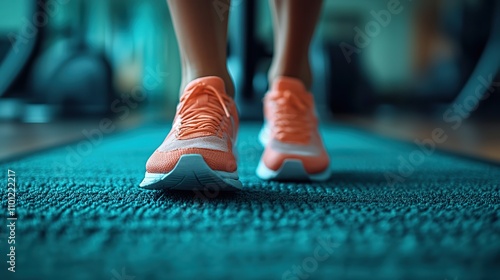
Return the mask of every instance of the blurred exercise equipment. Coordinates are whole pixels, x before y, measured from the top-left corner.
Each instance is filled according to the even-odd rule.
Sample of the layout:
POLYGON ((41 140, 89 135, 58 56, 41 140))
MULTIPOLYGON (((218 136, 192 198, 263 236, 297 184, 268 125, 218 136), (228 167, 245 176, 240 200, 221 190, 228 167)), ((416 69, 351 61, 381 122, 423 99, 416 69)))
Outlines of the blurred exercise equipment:
MULTIPOLYGON (((479 105, 479 101, 489 97, 494 90, 498 89, 498 85, 495 85, 496 77, 500 76, 500 56, 499 52, 500 48, 500 3, 497 1, 494 6, 493 18, 489 40, 475 68, 467 82, 461 91, 455 99, 453 104, 464 104, 470 100, 479 105)), ((496 105, 494 109, 498 114, 498 108, 496 105)))
MULTIPOLYGON (((26 22, 30 26, 22 28, 31 28, 34 35, 29 41, 18 40, 10 52, 14 52, 16 46, 20 45, 21 55, 8 55, 0 66, 0 73, 4 70, 9 74, 5 76, 9 79, 2 79, 3 84, 0 83, 0 97, 4 91, 6 96, 14 98, 22 104, 18 117, 27 122, 46 122, 58 117, 100 116, 110 113, 110 103, 113 96, 112 75, 112 69, 105 55, 89 47, 84 37, 87 20, 85 11, 88 5, 87 1, 78 1, 78 17, 74 18, 73 26, 66 30, 66 38, 59 39, 42 49, 42 45, 47 43, 47 21, 43 24, 26 22)), ((39 16, 45 15, 46 21, 50 18, 45 11, 50 0, 26 1, 27 4, 35 3, 26 19, 36 19, 35 15, 39 16)), ((52 5, 58 5, 54 1, 52 5)))
POLYGON ((110 104, 113 96, 112 77, 112 69, 105 55, 92 49, 86 42, 84 37, 88 19, 85 15, 88 8, 86 1, 79 1, 79 16, 68 38, 60 40, 52 45, 39 56, 31 72, 29 83, 33 101, 37 104, 45 104, 56 110, 57 115, 68 117, 89 116, 101 116, 110 113, 110 104))
MULTIPOLYGON (((35 31, 34 26, 29 26, 28 24, 24 24, 17 32, 10 32, 4 36, 0 37, 0 78, 0 97, 4 97, 7 96, 7 92, 15 86, 16 81, 20 77, 32 58, 35 51, 40 42, 40 32, 35 31)), ((19 6, 19 9, 26 12, 25 18, 30 18, 35 13, 40 10, 35 1, 25 1, 26 6, 19 6)), ((2 4, 7 5, 7 3, 3 3, 2 4)))

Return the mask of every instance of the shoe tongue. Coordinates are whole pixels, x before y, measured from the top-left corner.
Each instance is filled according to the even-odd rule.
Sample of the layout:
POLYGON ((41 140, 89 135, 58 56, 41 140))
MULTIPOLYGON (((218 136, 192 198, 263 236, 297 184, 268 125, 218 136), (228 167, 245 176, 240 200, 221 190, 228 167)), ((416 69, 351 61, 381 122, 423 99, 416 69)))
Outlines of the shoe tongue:
POLYGON ((271 91, 282 91, 289 90, 293 92, 298 92, 302 93, 303 92, 307 92, 307 91, 303 83, 298 79, 287 77, 280 77, 276 78, 272 85, 271 91))
MULTIPOLYGON (((204 77, 196 79, 190 82, 186 87, 186 89, 189 89, 196 86, 197 85, 202 84, 207 85, 212 87, 218 92, 222 94, 225 94, 225 87, 224 82, 221 78, 214 76, 207 76, 209 77, 204 77)), ((196 100, 195 106, 196 108, 201 107, 206 107, 206 106, 209 102, 210 98, 217 98, 214 96, 212 96, 208 94, 200 92, 193 96, 196 100)))
POLYGON ((300 100, 306 104, 310 103, 313 98, 311 94, 307 90, 302 82, 298 79, 287 77, 280 77, 276 78, 272 85, 271 90, 269 94, 274 95, 280 97, 284 97, 289 100, 292 95, 300 100))
POLYGON ((194 80, 189 83, 186 87, 186 89, 192 88, 193 87, 198 84, 202 83, 206 85, 209 85, 215 88, 218 92, 226 94, 224 81, 220 78, 216 76, 208 76, 206 77, 202 77, 194 80))
MULTIPOLYGON (((221 93, 225 93, 226 91, 224 84, 224 82, 221 78, 214 76, 207 76, 209 77, 204 77, 196 79, 190 82, 186 87, 186 89, 188 89, 193 87, 199 84, 204 84, 208 86, 212 86, 216 90, 221 93)), ((195 107, 205 107, 208 103, 210 98, 215 98, 215 97, 208 94, 198 93, 200 94, 196 94, 196 103, 195 107)))
POLYGON ((209 99, 209 95, 207 94, 199 94, 201 95, 197 96, 196 103, 196 107, 203 107, 207 104, 208 104, 209 99))

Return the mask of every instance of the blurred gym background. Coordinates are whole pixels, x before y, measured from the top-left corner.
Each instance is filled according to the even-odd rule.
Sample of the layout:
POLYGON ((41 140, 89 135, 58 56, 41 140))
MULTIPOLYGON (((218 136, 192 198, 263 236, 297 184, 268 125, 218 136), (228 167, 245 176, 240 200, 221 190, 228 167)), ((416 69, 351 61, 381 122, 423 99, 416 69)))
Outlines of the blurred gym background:
MULTIPOLYGON (((315 79, 313 88, 322 120, 356 126, 388 136, 408 140, 426 137, 437 127, 448 128, 461 122, 458 128, 448 129, 450 139, 441 148, 500 162, 500 98, 498 92, 500 52, 498 21, 500 5, 493 0, 445 0, 399 1, 398 12, 387 17, 389 0, 326 0, 311 51, 311 58, 315 79), (455 106, 465 105, 464 113, 455 106)), ((166 3, 162 0, 16 0, 0 0, 0 133, 1 137, 0 160, 43 148, 60 145, 84 137, 82 129, 97 127, 103 118, 111 118, 119 129, 128 129, 150 122, 168 122, 173 115, 178 97, 181 74, 178 48, 166 3)), ((214 0, 214 9, 218 9, 221 17, 230 17, 229 54, 228 63, 237 87, 238 101, 242 119, 256 122, 262 118, 261 99, 267 88, 267 72, 272 56, 272 24, 268 1, 233 0, 228 14, 226 5, 214 0)))

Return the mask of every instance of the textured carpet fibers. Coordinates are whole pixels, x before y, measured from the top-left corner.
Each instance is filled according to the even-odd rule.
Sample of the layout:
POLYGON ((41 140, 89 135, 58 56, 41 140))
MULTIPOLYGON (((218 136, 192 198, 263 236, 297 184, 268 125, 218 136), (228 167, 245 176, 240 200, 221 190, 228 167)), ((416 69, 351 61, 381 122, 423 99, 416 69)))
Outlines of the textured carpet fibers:
POLYGON ((500 167, 437 152, 421 158, 418 146, 388 140, 345 127, 325 126, 323 132, 332 161, 333 177, 325 183, 272 183, 260 181, 254 174, 262 149, 257 143, 258 124, 243 124, 238 142, 239 170, 245 190, 237 193, 211 193, 145 191, 137 187, 142 178, 146 159, 162 141, 168 130, 166 126, 148 126, 128 132, 107 136, 91 145, 84 142, 42 152, 0 165, 5 183, 2 189, 3 213, 7 212, 6 196, 7 169, 15 170, 17 183, 16 210, 16 273, 7 272, 7 226, 1 226, 1 279, 99 279, 128 280, 137 279, 328 279, 499 279, 500 251, 500 228, 499 213, 500 167), (385 178, 392 173, 391 182, 385 178))

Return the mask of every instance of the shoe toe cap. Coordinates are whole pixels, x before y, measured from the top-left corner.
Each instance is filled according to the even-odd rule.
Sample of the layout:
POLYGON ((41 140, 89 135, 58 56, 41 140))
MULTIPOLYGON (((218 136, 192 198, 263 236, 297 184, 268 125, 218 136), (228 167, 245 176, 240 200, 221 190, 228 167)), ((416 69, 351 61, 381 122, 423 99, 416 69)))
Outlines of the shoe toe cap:
POLYGON ((324 172, 329 166, 329 158, 325 151, 317 155, 302 155, 291 153, 293 152, 287 153, 279 152, 272 149, 266 149, 263 154, 262 159, 265 165, 270 169, 276 171, 281 167, 286 159, 296 159, 301 161, 304 167, 306 172, 310 174, 314 174, 324 172))
POLYGON ((236 171, 236 161, 234 157, 230 152, 226 152, 214 150, 190 148, 188 149, 181 149, 170 151, 155 151, 148 160, 146 164, 146 169, 148 173, 159 173, 166 174, 173 170, 179 159, 182 155, 191 154, 201 154, 208 166, 213 170, 228 172, 232 172, 236 171))

